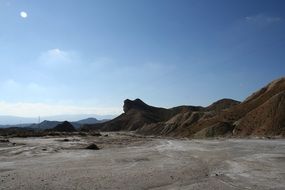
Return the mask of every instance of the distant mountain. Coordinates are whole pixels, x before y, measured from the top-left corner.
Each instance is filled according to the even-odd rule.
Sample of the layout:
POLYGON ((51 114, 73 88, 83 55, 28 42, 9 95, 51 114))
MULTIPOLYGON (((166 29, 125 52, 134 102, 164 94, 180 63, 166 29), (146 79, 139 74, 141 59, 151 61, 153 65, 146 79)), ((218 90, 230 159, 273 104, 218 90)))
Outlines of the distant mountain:
POLYGON ((38 124, 33 124, 28 127, 39 130, 43 130, 50 129, 55 127, 62 122, 56 121, 50 121, 44 120, 44 121, 38 124))
POLYGON ((85 119, 84 119, 77 121, 77 123, 82 124, 93 124, 101 122, 95 118, 87 118, 85 119))
POLYGON ((75 115, 60 115, 52 116, 40 117, 44 120, 55 121, 65 121, 78 122, 76 121, 82 120, 86 118, 95 118, 99 120, 108 119, 112 119, 116 117, 116 115, 104 115, 88 114, 77 114, 75 115))
POLYGON ((31 123, 24 123, 26 124, 22 124, 8 125, 0 125, 0 128, 14 128, 12 127, 16 128, 20 128, 23 127, 21 128, 25 127, 29 127, 33 124, 31 123))
MULTIPOLYGON (((44 130, 53 128, 62 123, 64 122, 60 121, 50 121, 46 120, 38 124, 33 124, 29 126, 25 126, 28 127, 39 130, 44 130)), ((73 125, 73 127, 77 129, 81 127, 82 125, 87 124, 91 124, 102 123, 109 120, 98 120, 95 118, 89 118, 81 120, 74 122, 70 122, 71 125, 73 125)))
MULTIPOLYGON (((67 121, 65 120, 75 122, 82 120, 83 120, 86 118, 96 118, 101 122, 111 119, 112 119, 117 116, 113 115, 105 115, 85 114, 79 114, 77 115, 65 115, 49 116, 41 117, 41 120, 52 121, 60 121, 58 122, 67 121)), ((34 118, 30 117, 24 117, 10 116, 0 115, 0 128, 13 126, 18 127, 25 126, 38 123, 39 118, 37 117, 34 118)))
POLYGON ((87 130, 98 129, 108 131, 136 131, 137 133, 149 135, 161 135, 181 137, 195 137, 199 138, 204 137, 227 136, 236 136, 240 137, 247 136, 285 136, 285 76, 270 83, 266 86, 254 93, 241 103, 237 101, 229 99, 223 99, 218 101, 207 107, 193 106, 181 106, 169 109, 155 107, 148 105, 139 99, 133 100, 124 100, 124 113, 114 119, 101 124, 87 125, 83 126, 81 130, 87 130))
POLYGON ((63 121, 65 122, 60 123, 54 127, 49 129, 46 129, 46 131, 50 131, 65 132, 75 132, 77 131, 71 123, 67 121, 63 121))
POLYGON ((5 125, 3 126, 12 125, 20 125, 30 123, 34 123, 38 122, 38 118, 20 117, 14 116, 0 115, 0 125, 5 125))
MULTIPOLYGON (((27 127, 32 128, 38 130, 44 130, 53 128, 62 123, 64 122, 61 121, 48 121, 46 120, 38 124, 33 124, 27 127)), ((73 126, 75 128, 80 128, 81 126, 82 125, 76 122, 70 122, 73 126)))
POLYGON ((110 120, 108 119, 98 120, 98 119, 91 117, 92 118, 88 118, 77 121, 76 123, 83 124, 91 124, 102 123, 110 120))

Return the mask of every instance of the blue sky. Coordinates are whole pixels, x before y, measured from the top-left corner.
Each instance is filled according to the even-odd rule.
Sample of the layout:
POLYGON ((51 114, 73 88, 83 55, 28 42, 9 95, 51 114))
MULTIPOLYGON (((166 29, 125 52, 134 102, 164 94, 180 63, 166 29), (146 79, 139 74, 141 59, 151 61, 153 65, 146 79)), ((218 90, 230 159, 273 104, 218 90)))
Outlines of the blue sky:
POLYGON ((140 98, 146 102, 155 106, 170 107, 184 104, 205 106, 221 98, 230 98, 242 100, 256 90, 272 80, 284 76, 285 70, 285 2, 281 0, 163 0, 59 0, 0 0, 0 115, 29 116, 67 114, 118 114, 122 112, 123 100, 127 98, 133 99, 140 98), (24 11, 27 15, 19 14, 24 11))

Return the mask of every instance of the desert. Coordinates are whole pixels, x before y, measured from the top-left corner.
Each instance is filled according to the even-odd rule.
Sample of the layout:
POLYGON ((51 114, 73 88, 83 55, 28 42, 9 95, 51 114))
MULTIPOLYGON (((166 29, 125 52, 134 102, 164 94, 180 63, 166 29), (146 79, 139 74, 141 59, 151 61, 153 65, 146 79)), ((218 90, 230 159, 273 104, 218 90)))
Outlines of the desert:
POLYGON ((91 136, 81 137, 77 136, 59 137, 12 138, 7 142, 0 143, 0 174, 1 190, 16 189, 28 190, 47 189, 45 190, 80 189, 182 189, 188 190, 201 189, 219 189, 223 190, 232 189, 271 189, 280 190, 285 188, 285 141, 281 139, 213 139, 204 140, 198 139, 177 139, 161 137, 146 137, 127 132, 110 132, 100 136, 91 136), (91 150, 85 149, 91 142, 99 146, 100 150, 91 150))

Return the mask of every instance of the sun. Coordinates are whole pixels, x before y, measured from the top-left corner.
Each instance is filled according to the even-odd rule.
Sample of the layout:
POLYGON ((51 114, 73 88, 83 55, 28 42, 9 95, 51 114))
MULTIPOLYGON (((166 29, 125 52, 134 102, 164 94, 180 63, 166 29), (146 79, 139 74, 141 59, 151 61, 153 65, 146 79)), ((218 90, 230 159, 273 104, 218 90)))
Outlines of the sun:
POLYGON ((21 10, 20 15, 22 18, 27 18, 28 16, 27 12, 23 11, 22 12, 21 10))

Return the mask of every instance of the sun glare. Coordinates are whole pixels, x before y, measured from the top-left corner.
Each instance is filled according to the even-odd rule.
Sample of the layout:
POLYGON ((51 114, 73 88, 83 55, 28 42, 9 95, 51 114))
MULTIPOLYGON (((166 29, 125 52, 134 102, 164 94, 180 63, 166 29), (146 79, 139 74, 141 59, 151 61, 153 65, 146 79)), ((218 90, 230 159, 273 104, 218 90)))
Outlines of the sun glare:
POLYGON ((28 15, 27 12, 23 11, 21 13, 20 11, 20 16, 23 18, 27 18, 28 15))

